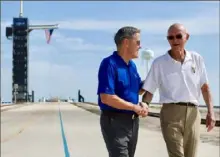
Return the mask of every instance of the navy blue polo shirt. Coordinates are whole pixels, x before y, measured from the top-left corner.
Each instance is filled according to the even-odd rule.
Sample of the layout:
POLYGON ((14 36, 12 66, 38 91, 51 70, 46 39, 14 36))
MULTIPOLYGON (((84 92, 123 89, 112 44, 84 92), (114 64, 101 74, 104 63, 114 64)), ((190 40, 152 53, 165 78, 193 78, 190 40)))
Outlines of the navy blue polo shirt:
POLYGON ((100 107, 101 110, 115 110, 121 112, 132 112, 134 111, 123 110, 119 110, 101 102, 100 95, 102 93, 113 95, 116 95, 126 101, 130 102, 134 104, 138 104, 139 100, 139 95, 138 93, 141 88, 142 84, 141 79, 137 71, 136 65, 133 61, 129 61, 128 65, 118 54, 116 50, 113 54, 106 58, 104 58, 100 65, 99 71, 98 74, 98 92, 97 90, 98 98, 98 103, 100 107))

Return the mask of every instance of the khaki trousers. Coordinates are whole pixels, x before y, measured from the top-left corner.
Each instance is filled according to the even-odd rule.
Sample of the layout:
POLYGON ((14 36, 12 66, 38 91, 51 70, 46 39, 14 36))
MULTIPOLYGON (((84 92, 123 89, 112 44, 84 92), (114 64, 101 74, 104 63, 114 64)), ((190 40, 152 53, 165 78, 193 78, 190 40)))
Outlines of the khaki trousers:
POLYGON ((161 110, 160 117, 161 126, 162 132, 166 145, 169 156, 170 157, 196 157, 198 145, 200 137, 200 130, 201 116, 198 107, 186 106, 182 106, 174 104, 164 104, 161 110))

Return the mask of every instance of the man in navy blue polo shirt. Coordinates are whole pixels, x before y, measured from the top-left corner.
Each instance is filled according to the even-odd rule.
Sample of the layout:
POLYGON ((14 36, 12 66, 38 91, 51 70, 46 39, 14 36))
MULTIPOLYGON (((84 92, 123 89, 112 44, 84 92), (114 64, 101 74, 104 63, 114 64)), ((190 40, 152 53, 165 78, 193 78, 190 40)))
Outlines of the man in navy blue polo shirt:
POLYGON ((141 90, 142 82, 137 70, 135 63, 131 59, 138 58, 138 52, 141 47, 140 44, 140 30, 134 27, 127 26, 119 29, 114 38, 117 49, 113 54, 106 58, 102 61, 99 69, 98 78, 98 103, 100 107, 101 111, 100 122, 102 134, 110 157, 134 157, 138 137, 139 121, 138 115, 140 115, 144 117, 147 116, 148 110, 147 105, 143 103, 139 103, 139 96, 142 92, 141 90))

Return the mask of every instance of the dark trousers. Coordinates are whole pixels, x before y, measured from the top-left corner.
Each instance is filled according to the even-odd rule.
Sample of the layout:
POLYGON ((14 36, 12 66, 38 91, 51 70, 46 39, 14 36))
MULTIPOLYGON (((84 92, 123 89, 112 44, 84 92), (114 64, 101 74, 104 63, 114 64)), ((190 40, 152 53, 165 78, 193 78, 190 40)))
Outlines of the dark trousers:
POLYGON ((139 120, 140 119, 136 116, 132 116, 131 114, 125 113, 120 113, 112 114, 107 112, 102 112, 100 118, 100 124, 102 133, 109 155, 109 157, 134 157, 137 142, 138 138, 139 120))

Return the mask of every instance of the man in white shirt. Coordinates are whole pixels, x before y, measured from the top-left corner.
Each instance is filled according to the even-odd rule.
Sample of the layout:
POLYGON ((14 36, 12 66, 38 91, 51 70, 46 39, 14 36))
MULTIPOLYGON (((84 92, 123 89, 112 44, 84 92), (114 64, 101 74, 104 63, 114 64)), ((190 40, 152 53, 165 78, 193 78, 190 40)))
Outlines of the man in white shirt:
POLYGON ((149 104, 152 99, 154 93, 157 88, 159 89, 160 101, 163 105, 161 110, 160 117, 162 133, 166 144, 169 157, 196 157, 198 144, 200 136, 200 130, 201 116, 198 108, 199 102, 199 98, 201 91, 208 109, 207 118, 206 120, 208 131, 212 130, 215 125, 215 121, 212 101, 204 61, 201 55, 195 52, 188 51, 184 48, 186 43, 189 38, 189 34, 187 32, 185 27, 181 24, 176 23, 170 26, 168 30, 168 34, 167 38, 171 48, 167 53, 155 59, 147 76, 142 88, 146 91, 143 96, 142 101, 149 104))

